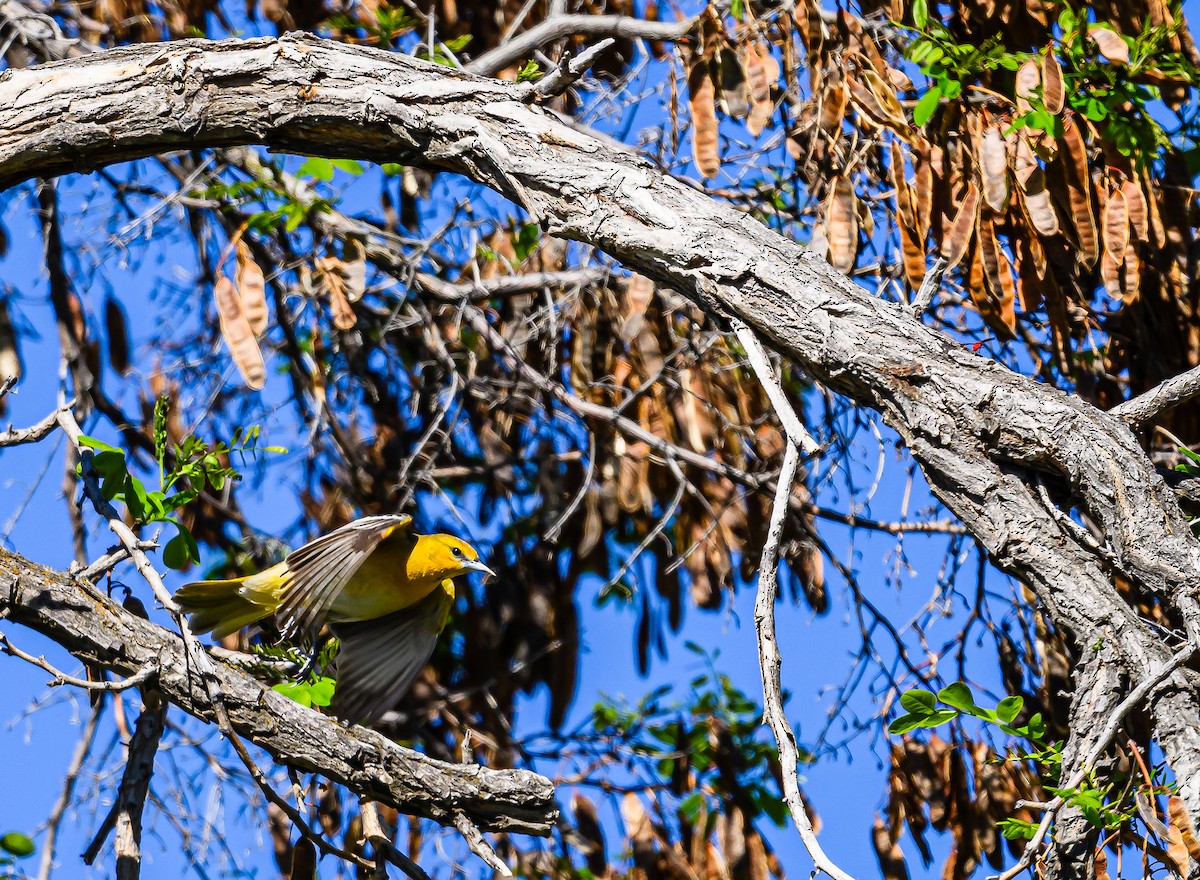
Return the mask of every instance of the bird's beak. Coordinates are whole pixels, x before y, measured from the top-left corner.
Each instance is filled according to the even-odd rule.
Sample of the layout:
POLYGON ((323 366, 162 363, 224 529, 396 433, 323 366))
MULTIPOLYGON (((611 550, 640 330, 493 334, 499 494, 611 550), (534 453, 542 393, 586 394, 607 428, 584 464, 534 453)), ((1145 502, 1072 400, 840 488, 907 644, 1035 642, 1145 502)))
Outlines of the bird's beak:
POLYGON ((474 561, 466 561, 463 567, 468 570, 482 572, 485 576, 484 583, 490 580, 497 577, 494 571, 481 561, 476 560, 474 561))

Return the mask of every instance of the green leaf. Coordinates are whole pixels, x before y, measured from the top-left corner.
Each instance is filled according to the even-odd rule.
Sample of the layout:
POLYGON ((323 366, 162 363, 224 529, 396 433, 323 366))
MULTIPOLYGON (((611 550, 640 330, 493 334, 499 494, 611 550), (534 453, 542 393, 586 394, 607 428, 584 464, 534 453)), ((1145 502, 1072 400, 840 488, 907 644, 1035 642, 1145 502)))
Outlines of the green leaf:
POLYGON ((531 59, 524 65, 518 73, 517 82, 524 82, 538 79, 542 74, 542 70, 535 60, 531 59))
POLYGON ((932 728, 951 721, 958 717, 959 712, 954 709, 939 709, 922 720, 921 727, 932 728))
POLYGON ((1022 696, 1010 696, 1000 701, 996 708, 995 713, 998 719, 1005 724, 1011 724, 1021 712, 1024 701, 1022 696))
POLYGON ((81 434, 78 440, 78 445, 90 448, 94 450, 111 452, 123 456, 123 451, 104 442, 90 436, 81 434))
POLYGON ((148 521, 149 506, 146 489, 141 480, 131 475, 126 478, 124 493, 126 503, 131 513, 137 521, 142 522, 148 521))
POLYGON ((690 824, 694 824, 699 817, 700 811, 704 803, 704 798, 703 793, 699 791, 695 791, 680 803, 678 810, 679 814, 690 824))
POLYGON ((1104 103, 1094 98, 1088 98, 1085 104, 1083 112, 1088 119, 1094 121, 1102 121, 1108 116, 1108 108, 1104 103))
POLYGON ((310 708, 313 704, 313 697, 310 685, 302 682, 282 682, 271 686, 273 690, 301 705, 310 708))
POLYGON ((163 561, 170 569, 181 570, 187 566, 189 562, 200 562, 199 550, 195 539, 188 528, 181 523, 175 522, 179 533, 167 543, 163 551, 163 561))
POLYGON ((107 500, 111 501, 117 499, 123 492, 125 488, 126 478, 126 474, 122 472, 117 474, 111 474, 103 478, 101 484, 100 488, 102 496, 107 500))
POLYGON ((927 123, 939 106, 942 95, 940 87, 934 85, 921 98, 915 107, 913 113, 914 123, 919 126, 927 123))
POLYGON ((19 858, 24 858, 32 855, 35 851, 35 846, 32 840, 28 836, 18 832, 9 832, 0 837, 0 848, 9 853, 19 858))
POLYGON ((126 466, 124 454, 121 450, 105 450, 92 455, 92 465, 96 472, 103 477, 123 477, 126 472, 126 466))
POLYGON ((730 13, 734 19, 740 22, 743 20, 744 14, 744 0, 732 0, 730 8, 730 13))
POLYGON ((1038 827, 1037 823, 1029 822, 1013 818, 1005 818, 997 824, 1004 838, 1011 840, 1027 840, 1032 839, 1038 827))
POLYGON ((309 686, 310 700, 312 705, 320 707, 326 707, 330 705, 335 691, 336 682, 333 678, 326 676, 318 676, 309 686))
POLYGON ((973 714, 977 708, 969 687, 963 682, 954 682, 938 691, 937 697, 940 701, 961 711, 973 714))
POLYGON ((323 181, 331 181, 334 175, 334 163, 324 157, 308 157, 297 171, 297 176, 307 176, 323 181))
POLYGON ((910 47, 907 53, 910 60, 916 64, 921 65, 929 55, 935 45, 931 41, 923 39, 917 39, 910 47))
POLYGON ((404 166, 396 163, 383 163, 380 167, 384 175, 390 177, 399 175, 403 172, 404 166))
POLYGON ((900 705, 913 715, 926 716, 932 714, 936 709, 937 697, 931 692, 919 689, 913 689, 902 694, 900 698, 900 705))
POLYGON ((907 733, 919 727, 923 726, 923 722, 927 716, 921 715, 915 715, 910 713, 899 717, 895 719, 889 724, 888 729, 889 733, 897 735, 907 733))
POLYGON ((364 167, 358 162, 351 159, 336 159, 331 161, 332 167, 355 176, 361 176, 364 172, 364 167))
POLYGON ((914 24, 920 30, 925 30, 928 22, 928 9, 927 0, 914 0, 912 8, 914 24))

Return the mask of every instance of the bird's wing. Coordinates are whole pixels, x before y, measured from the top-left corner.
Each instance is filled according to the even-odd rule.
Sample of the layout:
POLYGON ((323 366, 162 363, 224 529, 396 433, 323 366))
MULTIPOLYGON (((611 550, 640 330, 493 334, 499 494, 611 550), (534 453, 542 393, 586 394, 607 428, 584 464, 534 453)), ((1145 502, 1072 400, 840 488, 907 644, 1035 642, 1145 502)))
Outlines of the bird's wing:
POLYGON ((290 637, 314 630, 322 624, 329 609, 363 562, 383 540, 399 533, 411 535, 412 518, 407 515, 366 517, 347 524, 297 549, 286 557, 286 581, 281 591, 277 615, 283 635, 290 637))
POLYGON ((368 621, 331 623, 331 628, 342 644, 336 660, 337 679, 331 711, 339 717, 366 725, 378 720, 401 699, 432 654, 453 602, 452 595, 443 589, 438 589, 425 599, 411 607, 368 621))

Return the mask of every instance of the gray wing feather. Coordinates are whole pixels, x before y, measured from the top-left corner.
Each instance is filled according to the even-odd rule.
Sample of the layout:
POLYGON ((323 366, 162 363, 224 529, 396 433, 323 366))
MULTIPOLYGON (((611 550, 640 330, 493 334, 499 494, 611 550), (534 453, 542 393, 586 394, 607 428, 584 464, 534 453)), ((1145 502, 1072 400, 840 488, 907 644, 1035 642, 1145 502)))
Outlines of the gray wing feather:
POLYGON ((286 559, 290 577, 281 594, 277 617, 287 638, 316 629, 322 624, 329 609, 362 563, 392 529, 402 528, 411 524, 411 517, 406 515, 366 517, 352 522, 293 551, 286 559))
POLYGON ((433 652, 447 608, 452 600, 443 590, 437 589, 431 595, 414 606, 369 621, 331 624, 331 628, 342 644, 337 659, 337 681, 331 711, 339 717, 366 725, 378 720, 402 698, 433 652))

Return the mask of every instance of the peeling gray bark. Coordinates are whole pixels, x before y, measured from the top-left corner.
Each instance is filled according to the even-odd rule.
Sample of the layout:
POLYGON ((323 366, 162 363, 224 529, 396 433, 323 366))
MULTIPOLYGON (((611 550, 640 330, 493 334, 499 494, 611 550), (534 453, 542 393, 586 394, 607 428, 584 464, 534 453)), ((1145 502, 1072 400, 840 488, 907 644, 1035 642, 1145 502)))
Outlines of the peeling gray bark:
MULTIPOLYGON (((524 770, 493 770, 476 765, 444 763, 397 745, 378 733, 358 726, 348 727, 288 699, 214 656, 217 680, 234 730, 281 762, 305 771, 317 772, 362 796, 453 827, 458 810, 483 829, 549 836, 557 818, 553 787, 548 779, 524 770)), ((89 585, 0 549, 0 615, 51 637, 77 657, 127 676, 150 663, 159 664, 158 686, 165 698, 191 715, 211 723, 215 719, 206 688, 188 661, 181 637, 128 612, 89 585)))
MULTIPOLYGON (((592 137, 521 101, 522 86, 480 79, 398 55, 292 35, 277 40, 193 41, 119 49, 80 59, 0 74, 0 188, 37 176, 89 169, 170 149, 255 144, 298 153, 411 164, 460 172, 520 203, 551 234, 588 243, 703 305, 718 318, 739 317, 775 349, 829 387, 878 412, 908 445, 937 496, 958 516, 1001 569, 1031 585, 1058 625, 1084 647, 1103 640, 1125 681, 1137 681, 1169 660, 1171 649, 1133 613, 1111 585, 1114 571, 1176 613, 1187 625, 1186 637, 1200 645, 1200 550, 1175 500, 1122 420, 962 349, 895 306, 874 298, 793 243, 598 136, 592 137), (1041 476, 1066 489, 1108 537, 1098 549, 1038 497, 1041 476)), ((1200 697, 1178 670, 1147 701, 1158 739, 1181 784, 1181 793, 1193 815, 1200 816, 1200 697)), ((1086 754, 1097 727, 1082 722, 1112 709, 1121 695, 1102 687, 1077 715, 1072 754, 1086 754)))

